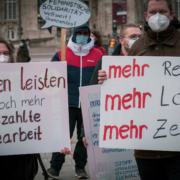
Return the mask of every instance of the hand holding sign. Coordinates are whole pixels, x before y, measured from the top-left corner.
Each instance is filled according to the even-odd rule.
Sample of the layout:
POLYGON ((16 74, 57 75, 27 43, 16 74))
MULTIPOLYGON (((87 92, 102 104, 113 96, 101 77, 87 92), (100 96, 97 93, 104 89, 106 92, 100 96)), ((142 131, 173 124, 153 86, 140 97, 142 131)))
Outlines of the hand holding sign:
MULTIPOLYGON (((65 155, 69 155, 69 154, 73 155, 73 152, 68 149, 70 148, 64 147, 64 149, 61 149, 60 153, 65 155)), ((70 143, 71 145, 73 141, 71 140, 73 139, 70 139, 70 143)))
POLYGON ((65 28, 71 28, 80 26, 84 24, 90 19, 91 15, 91 11, 87 5, 83 2, 79 0, 58 0, 60 1, 54 0, 47 0, 41 5, 40 10, 40 14, 42 18, 46 21, 46 23, 41 29, 49 28, 49 27, 53 26, 65 28))
POLYGON ((99 79, 98 84, 102 84, 104 81, 105 79, 106 81, 107 77, 106 71, 102 70, 99 70, 98 73, 98 81, 99 79))

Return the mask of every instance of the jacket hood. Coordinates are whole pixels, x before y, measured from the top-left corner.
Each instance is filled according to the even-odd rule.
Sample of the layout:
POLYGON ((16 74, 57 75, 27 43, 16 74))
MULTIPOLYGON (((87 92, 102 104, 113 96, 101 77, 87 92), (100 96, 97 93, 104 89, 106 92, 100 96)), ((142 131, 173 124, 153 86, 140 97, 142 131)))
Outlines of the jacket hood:
POLYGON ((77 31, 83 29, 81 30, 86 30, 87 31, 89 35, 89 40, 90 38, 90 33, 91 35, 90 29, 88 25, 89 24, 85 24, 83 25, 73 29, 73 33, 72 40, 75 44, 76 42, 76 33, 77 31))
MULTIPOLYGON (((174 15, 172 22, 171 20, 170 25, 172 25, 176 27, 178 30, 180 27, 180 23, 176 17, 174 15)), ((149 26, 147 20, 144 25, 144 30, 147 31, 149 30, 147 29, 151 29, 149 26)))
POLYGON ((72 38, 74 37, 72 35, 71 38, 69 40, 67 47, 68 47, 72 50, 75 55, 80 56, 84 56, 88 55, 90 50, 94 47, 94 40, 91 36, 90 38, 90 42, 84 45, 77 44, 73 42, 72 38))

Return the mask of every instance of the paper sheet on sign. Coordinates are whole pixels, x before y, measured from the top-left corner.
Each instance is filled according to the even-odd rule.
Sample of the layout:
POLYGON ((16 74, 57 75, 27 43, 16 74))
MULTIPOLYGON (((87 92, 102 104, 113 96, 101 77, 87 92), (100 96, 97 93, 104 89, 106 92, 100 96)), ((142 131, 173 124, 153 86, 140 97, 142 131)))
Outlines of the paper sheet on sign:
POLYGON ((70 147, 68 111, 67 81, 67 66, 66 62, 55 62, 53 63, 31 63, 1 64, 0 69, 0 120, 0 155, 28 154, 35 153, 41 153, 60 152, 61 149, 65 147, 70 147))
POLYGON ((102 69, 106 71, 108 78, 101 87, 101 117, 103 120, 100 124, 100 147, 105 147, 137 149, 150 150, 173 151, 180 151, 179 136, 180 138, 180 116, 179 112, 180 102, 180 74, 179 57, 139 57, 103 57, 102 69))
POLYGON ((41 17, 46 21, 45 25, 40 29, 50 28, 48 27, 54 26, 64 28, 72 28, 80 26, 84 24, 89 20, 91 16, 91 12, 90 8, 86 5, 86 3, 80 0, 65 0, 61 1, 53 0, 46 0, 40 7, 40 13, 41 17))
POLYGON ((123 179, 140 180, 137 166, 135 160, 134 155, 133 157, 134 152, 133 150, 125 149, 121 149, 99 148, 99 129, 100 121, 103 121, 100 114, 100 107, 101 103, 100 98, 101 94, 100 85, 96 85, 94 86, 90 86, 78 88, 80 89, 80 94, 82 109, 83 118, 86 138, 88 145, 87 152, 88 150, 88 158, 90 174, 90 179, 97 180, 121 180, 123 179))

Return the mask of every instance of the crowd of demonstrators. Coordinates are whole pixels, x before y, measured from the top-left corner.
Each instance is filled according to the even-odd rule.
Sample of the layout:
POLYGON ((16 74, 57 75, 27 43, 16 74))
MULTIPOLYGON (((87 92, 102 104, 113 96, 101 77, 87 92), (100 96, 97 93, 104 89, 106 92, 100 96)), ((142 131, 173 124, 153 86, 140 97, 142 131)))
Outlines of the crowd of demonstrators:
MULTIPOLYGON (((177 30, 180 28, 180 24, 174 14, 172 10, 172 4, 170 0, 146 0, 146 12, 144 13, 146 20, 145 29, 147 33, 142 37, 137 40, 130 49, 127 56, 173 56, 180 57, 180 34, 177 30)), ((166 180, 180 180, 180 152, 161 151, 143 150, 135 150, 134 152, 141 180, 157 180, 161 179, 166 180)), ((101 84, 107 79, 107 75, 105 71, 100 70, 98 75, 94 73, 92 79, 95 79, 95 82, 101 84)), ((87 144, 85 141, 85 147, 87 144)))
POLYGON ((20 40, 19 48, 17 53, 16 62, 21 62, 21 63, 25 62, 29 62, 30 60, 29 52, 26 44, 25 40, 21 39, 23 40, 20 40))
MULTIPOLYGON (((102 84, 107 78, 107 74, 102 68, 102 56, 106 54, 102 48, 102 39, 98 31, 94 30, 93 29, 92 34, 88 25, 85 24, 79 27, 74 28, 73 33, 68 43, 66 50, 66 55, 68 79, 68 92, 70 136, 71 139, 76 125, 77 127, 77 141, 73 157, 75 161, 75 175, 80 179, 86 179, 88 176, 85 170, 85 166, 87 162, 87 151, 86 149, 88 145, 85 138, 84 131, 81 108, 79 93, 79 87, 89 85, 102 84)), ((146 0, 146 12, 144 13, 146 21, 145 27, 146 35, 142 37, 139 27, 133 24, 129 24, 122 26, 119 39, 120 44, 114 50, 115 44, 115 39, 110 44, 111 51, 113 56, 180 56, 180 34, 178 31, 180 24, 174 16, 171 0, 146 0)), ((180 180, 180 152, 159 151, 141 150, 135 150, 134 152, 141 180, 180 180)), ((1 177, 5 179, 25 179, 26 171, 26 159, 24 154, 19 156, 8 156, 0 157, 1 164, 0 167, 3 173, 1 177), (11 173, 8 173, 10 168, 11 173)), ((59 152, 53 154, 50 162, 51 166, 47 171, 50 178, 59 179, 59 174, 64 163, 66 154, 72 154, 67 147, 59 152)), ((15 62, 12 55, 13 51, 9 44, 4 40, 0 38, 0 62, 15 62)), ((28 62, 29 54, 25 57, 20 55, 25 54, 23 48, 26 47, 24 39, 22 40, 18 51, 17 62, 28 62)), ((52 62, 61 62, 61 49, 52 57, 52 62)))
MULTIPOLYGON (((75 127, 77 122, 77 137, 78 141, 77 141, 73 157, 75 161, 75 175, 80 179, 84 179, 89 178, 85 170, 85 166, 87 162, 87 151, 83 144, 81 136, 81 126, 83 121, 82 116, 80 100, 79 91, 79 87, 89 85, 93 72, 98 60, 102 57, 102 53, 98 49, 94 48, 94 39, 89 35, 91 34, 89 26, 86 24, 73 29, 73 34, 70 39, 67 46, 66 51, 67 70, 68 76, 68 90, 69 112, 70 138, 72 138, 75 127)), ((47 171, 49 176, 55 179, 59 179, 59 174, 65 160, 65 155, 58 153, 52 153, 52 157, 50 162, 51 166, 47 171)), ((61 50, 59 50, 52 59, 52 62, 61 62, 61 50)))
MULTIPOLYGON (((133 24, 127 24, 121 27, 121 28, 119 40, 120 43, 116 48, 112 54, 112 56, 127 56, 129 51, 132 46, 132 45, 137 39, 141 37, 141 32, 138 26, 137 26, 133 24)), ((99 83, 100 84, 103 82, 104 78, 104 76, 102 82, 100 76, 98 81, 98 74, 101 73, 99 74, 106 72, 101 70, 102 68, 102 59, 100 59, 97 63, 97 64, 94 71, 93 75, 90 82, 90 85, 95 85, 99 83)), ((86 149, 88 144, 87 144, 84 131, 84 127, 82 123, 81 132, 81 136, 83 139, 84 147, 85 145, 86 149)))
POLYGON ((94 40, 94 47, 101 51, 101 52, 103 55, 107 55, 107 54, 106 50, 102 47, 103 43, 103 40, 101 35, 99 31, 95 29, 92 29, 91 32, 91 36, 94 40))

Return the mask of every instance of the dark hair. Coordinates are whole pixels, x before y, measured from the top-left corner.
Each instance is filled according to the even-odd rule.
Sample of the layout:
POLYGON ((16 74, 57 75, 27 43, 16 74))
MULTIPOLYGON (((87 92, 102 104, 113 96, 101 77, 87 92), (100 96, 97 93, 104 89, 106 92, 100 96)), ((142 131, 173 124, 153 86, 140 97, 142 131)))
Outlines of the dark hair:
MULTIPOLYGON (((172 10, 172 4, 171 0, 152 0, 155 1, 166 1, 169 9, 171 14, 172 10)), ((151 0, 147 0, 145 6, 145 11, 146 13, 148 9, 148 5, 150 1, 153 1, 151 0)))
POLYGON ((91 32, 96 38, 97 39, 95 43, 94 44, 101 47, 103 44, 103 40, 101 35, 99 31, 95 29, 92 29, 91 32))
POLYGON ((121 26, 120 35, 120 37, 125 37, 126 32, 124 31, 128 28, 139 28, 137 25, 131 23, 121 26))
POLYGON ((13 51, 10 45, 9 44, 4 38, 0 37, 0 43, 2 43, 6 45, 9 51, 10 55, 10 57, 8 63, 14 63, 13 51))
POLYGON ((24 44, 25 42, 25 40, 23 39, 19 40, 22 41, 24 44))

